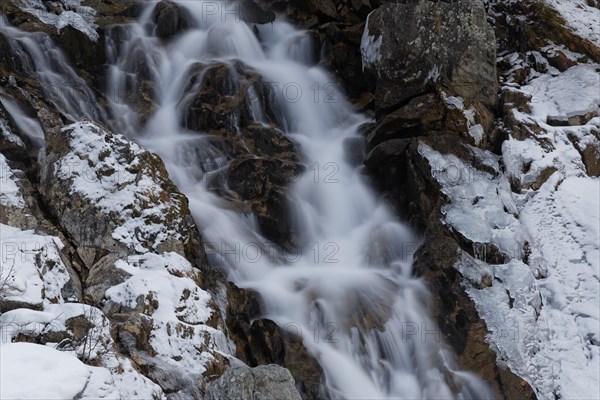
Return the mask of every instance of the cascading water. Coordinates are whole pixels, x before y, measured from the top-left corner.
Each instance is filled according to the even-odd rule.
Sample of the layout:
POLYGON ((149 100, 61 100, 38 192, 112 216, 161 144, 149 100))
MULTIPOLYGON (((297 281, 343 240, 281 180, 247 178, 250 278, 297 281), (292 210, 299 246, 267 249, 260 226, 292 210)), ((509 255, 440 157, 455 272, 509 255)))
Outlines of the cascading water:
MULTIPOLYGON (((451 358, 446 355, 422 306, 426 291, 420 282, 410 277, 411 253, 416 240, 409 229, 397 222, 385 205, 377 202, 358 170, 345 161, 343 141, 356 136, 366 117, 356 113, 337 91, 332 95, 332 79, 321 69, 313 64, 309 37, 283 21, 256 27, 255 31, 231 13, 232 5, 223 1, 215 11, 215 2, 178 1, 193 17, 197 27, 163 46, 153 34, 150 4, 136 25, 127 27, 128 39, 115 59, 111 74, 111 87, 127 87, 131 78, 129 66, 143 59, 155 84, 157 108, 139 135, 134 131, 139 122, 123 104, 113 104, 115 115, 122 115, 121 124, 146 145, 161 155, 173 179, 190 199, 190 206, 207 242, 217 250, 213 257, 225 265, 231 277, 239 286, 253 288, 261 294, 265 304, 267 317, 301 335, 307 347, 324 368, 326 379, 322 396, 343 399, 402 399, 481 398, 489 395, 485 386, 469 374, 452 371, 451 358), (207 165, 222 167, 227 157, 205 142, 203 151, 190 156, 189 145, 203 139, 180 126, 186 89, 194 64, 233 63, 239 59, 261 75, 275 90, 279 121, 286 134, 299 144, 311 167, 292 188, 295 218, 303 246, 292 253, 277 249, 277 255, 257 230, 255 221, 227 209, 220 198, 210 192, 205 177, 207 165)), ((249 105, 256 122, 268 122, 259 101, 249 105)))
POLYGON ((103 109, 98 103, 95 95, 83 79, 79 77, 70 65, 61 50, 55 47, 51 39, 47 34, 40 32, 31 33, 22 31, 7 24, 5 17, 0 16, 0 32, 8 39, 8 43, 12 49, 12 53, 18 55, 12 59, 18 70, 37 78, 44 93, 66 117, 75 121, 85 117, 107 125, 107 115, 103 109))
MULTIPOLYGON (((493 397, 484 384, 472 375, 455 370, 450 353, 445 349, 423 307, 428 294, 420 281, 410 277, 412 254, 417 239, 407 227, 396 221, 391 211, 372 194, 360 170, 346 161, 344 142, 358 136, 359 127, 368 121, 347 103, 326 72, 314 64, 310 37, 283 21, 253 26, 240 21, 233 5, 227 2, 176 0, 194 21, 196 26, 166 43, 156 37, 151 17, 155 1, 150 1, 137 22, 113 28, 106 41, 110 67, 107 97, 113 119, 108 119, 88 88, 41 33, 36 39, 0 21, 0 30, 26 53, 22 58, 43 83, 56 84, 59 76, 81 90, 55 101, 57 108, 74 120, 85 116, 119 130, 161 155, 171 176, 190 201, 190 208, 211 250, 211 261, 223 266, 237 285, 258 290, 265 303, 265 316, 302 337, 304 344, 325 370, 322 398, 347 399, 480 399, 493 397), (206 135, 191 132, 183 126, 190 93, 202 86, 206 67, 220 63, 234 67, 240 61, 261 76, 274 96, 267 110, 258 87, 248 87, 248 108, 254 123, 268 125, 274 119, 302 151, 307 171, 289 188, 294 205, 291 211, 299 247, 283 249, 269 242, 260 232, 256 219, 233 210, 212 190, 207 176, 217 176, 226 166, 229 157, 210 143, 206 135), (133 98, 143 89, 152 97, 151 115, 141 116, 133 98)), ((239 116, 230 116, 230 128, 236 130, 239 116)))

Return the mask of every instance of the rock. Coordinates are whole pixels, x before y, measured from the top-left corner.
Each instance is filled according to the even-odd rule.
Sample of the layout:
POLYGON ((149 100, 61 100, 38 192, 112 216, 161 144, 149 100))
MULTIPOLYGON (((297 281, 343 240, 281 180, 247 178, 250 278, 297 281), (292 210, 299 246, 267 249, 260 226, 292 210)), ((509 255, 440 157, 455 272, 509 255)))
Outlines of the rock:
POLYGON ((288 369, 291 373, 296 383, 296 387, 304 400, 318 400, 322 398, 320 391, 320 384, 324 378, 322 369, 318 363, 310 354, 303 343, 294 324, 289 325, 289 331, 266 319, 260 319, 261 309, 261 302, 256 292, 233 287, 228 293, 227 325, 230 333, 236 344, 236 356, 250 366, 269 364, 276 364, 288 369))
POLYGON ((500 98, 499 107, 505 114, 509 113, 512 109, 516 109, 521 112, 526 113, 531 113, 531 108, 528 103, 532 100, 532 96, 518 90, 509 90, 511 89, 502 91, 500 98))
POLYGON ((186 90, 189 94, 185 104, 182 125, 191 130, 205 132, 213 130, 224 129, 230 132, 254 122, 256 117, 253 113, 257 108, 261 110, 266 121, 278 125, 277 109, 272 101, 274 94, 268 84, 254 71, 237 60, 231 65, 224 63, 216 63, 207 67, 199 64, 192 67, 198 71, 192 74, 186 90))
POLYGON ((169 39, 189 29, 193 25, 192 18, 188 15, 186 10, 173 2, 169 0, 163 0, 156 5, 153 11, 152 19, 156 26, 156 35, 163 40, 169 39))
POLYGON ((363 138, 359 137, 351 137, 344 140, 342 144, 344 149, 345 154, 345 158, 350 165, 354 166, 358 166, 362 164, 364 160, 365 156, 365 142, 363 138))
POLYGON ((488 330, 485 322, 480 318, 474 303, 465 292, 462 287, 463 276, 454 268, 454 264, 458 261, 460 249, 457 243, 445 234, 440 235, 432 232, 426 236, 424 243, 416 252, 413 267, 416 275, 426 279, 432 293, 437 293, 430 308, 444 336, 445 341, 451 345, 462 367, 475 371, 486 380, 499 398, 509 399, 530 400, 536 399, 535 393, 527 383, 507 369, 497 364, 496 355, 486 342, 486 337, 488 330))
POLYGON ((490 15, 494 16, 496 36, 499 40, 502 47, 508 53, 516 52, 525 53, 532 51, 541 51, 548 45, 563 45, 569 50, 576 53, 584 54, 596 63, 600 63, 600 47, 588 39, 584 39, 573 32, 558 11, 545 2, 535 0, 524 2, 490 2, 490 15))
POLYGON ((449 3, 421 0, 413 2, 386 4, 369 15, 362 42, 363 65, 376 82, 376 104, 379 109, 390 109, 428 91, 428 87, 439 85, 450 94, 492 105, 496 103, 497 84, 496 79, 496 60, 494 32, 488 26, 482 2, 474 0, 449 3))
POLYGON ((387 113, 377 120, 377 124, 367 137, 367 145, 370 149, 387 140, 414 137, 442 131, 446 106, 438 94, 430 93, 425 95, 413 98, 405 105, 390 113, 387 113))
POLYGON ((588 144, 582 152, 582 158, 588 175, 592 177, 596 177, 600 176, 600 145, 597 141, 595 144, 593 143, 588 144))
POLYGON ((301 398, 298 392, 294 386, 294 381, 289 371, 284 368, 274 365, 266 365, 253 368, 243 367, 229 368, 220 379, 209 384, 206 389, 205 400, 255 400, 259 399, 264 400, 300 400, 301 398))
POLYGON ((237 3, 235 7, 240 7, 239 11, 242 19, 247 22, 251 23, 262 24, 271 23, 276 19, 276 14, 272 11, 266 9, 261 6, 252 0, 244 0, 244 1, 237 3))
MULTIPOLYGON (((201 262, 205 259, 204 248, 195 246, 202 241, 188 209, 187 200, 170 180, 164 165, 158 156, 142 148, 119 135, 108 132, 93 123, 79 122, 64 128, 47 132, 45 148, 40 153, 41 178, 40 182, 41 192, 51 212, 74 243, 87 271, 91 271, 97 266, 98 272, 89 272, 90 283, 108 281, 115 276, 111 272, 114 263, 117 259, 147 251, 171 251, 201 262)), ((102 291, 91 290, 87 295, 93 295, 94 302, 102 299, 102 291)))
POLYGON ((599 115, 598 108, 593 108, 591 109, 569 113, 568 115, 550 116, 547 117, 547 124, 553 126, 575 126, 584 125, 592 119, 599 115))

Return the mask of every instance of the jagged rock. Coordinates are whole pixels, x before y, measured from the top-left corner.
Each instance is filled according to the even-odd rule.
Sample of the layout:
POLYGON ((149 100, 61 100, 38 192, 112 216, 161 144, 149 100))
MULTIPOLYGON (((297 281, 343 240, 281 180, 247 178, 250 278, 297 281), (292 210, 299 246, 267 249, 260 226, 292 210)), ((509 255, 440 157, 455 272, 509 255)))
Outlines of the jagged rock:
POLYGON ((381 109, 388 109, 399 105, 411 98, 427 91, 429 87, 439 84, 450 94, 462 96, 466 99, 478 100, 487 105, 494 105, 496 101, 496 57, 494 32, 488 26, 482 2, 473 0, 449 3, 421 0, 414 2, 386 4, 370 14, 362 41, 363 65, 376 82, 376 105, 381 109))
POLYGON ((385 114, 377 123, 377 124, 367 137, 367 143, 369 148, 373 148, 384 141, 392 139, 407 138, 425 135, 434 132, 439 132, 442 130, 446 108, 441 96, 431 93, 411 99, 409 103, 390 113, 385 114))
POLYGON ((583 39, 570 30, 566 22, 554 8, 544 2, 537 0, 532 1, 510 2, 490 2, 491 10, 490 15, 494 15, 496 36, 504 49, 521 53, 526 53, 533 50, 540 51, 549 44, 558 44, 563 45, 571 51, 585 55, 596 62, 600 62, 600 46, 587 39, 583 39))
POLYGON ((232 368, 226 371, 224 375, 218 380, 207 385, 205 400, 226 400, 230 399, 247 400, 254 400, 258 399, 267 400, 300 400, 301 398, 298 392, 294 386, 294 381, 289 371, 279 366, 273 365, 266 365, 253 368, 243 367, 232 368))
MULTIPOLYGON (((41 181, 41 191, 51 211, 65 231, 69 233, 87 270, 91 271, 95 266, 110 265, 120 258, 146 251, 172 251, 191 258, 202 260, 205 256, 201 247, 195 247, 201 240, 189 212, 186 199, 170 180, 163 164, 159 157, 118 135, 107 132, 93 123, 81 122, 62 129, 56 129, 47 133, 45 147, 40 153, 41 181)), ((93 295, 96 301, 102 300, 101 291, 93 295)))

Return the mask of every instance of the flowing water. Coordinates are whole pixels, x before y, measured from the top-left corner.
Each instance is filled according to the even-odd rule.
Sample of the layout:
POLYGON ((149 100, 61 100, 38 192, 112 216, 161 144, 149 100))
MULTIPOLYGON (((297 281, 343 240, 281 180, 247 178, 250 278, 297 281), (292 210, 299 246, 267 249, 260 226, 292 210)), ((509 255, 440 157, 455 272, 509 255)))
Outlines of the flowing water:
POLYGON ((345 399, 478 399, 492 397, 485 386, 472 375, 456 369, 423 305, 429 296, 422 282, 411 277, 412 252, 419 242, 408 227, 397 221, 390 209, 375 197, 359 168, 346 161, 344 141, 360 136, 359 127, 369 120, 353 110, 331 78, 316 62, 309 35, 282 21, 255 27, 239 20, 235 6, 226 2, 175 0, 187 9, 196 27, 166 43, 155 37, 151 1, 136 23, 113 28, 106 39, 110 67, 107 94, 112 119, 106 117, 89 90, 54 50, 48 51, 45 36, 33 37, 3 24, 0 28, 18 42, 41 81, 51 84, 57 74, 83 88, 73 96, 54 103, 71 118, 89 117, 120 131, 161 155, 173 180, 188 197, 193 214, 210 249, 210 260, 221 265, 239 286, 258 290, 265 303, 265 316, 300 337, 325 371, 322 398, 345 399), (284 250, 262 236, 253 216, 233 211, 224 200, 210 190, 210 177, 216 176, 227 166, 228 156, 212 145, 205 134, 191 132, 182 126, 191 90, 202 86, 202 68, 217 63, 235 64, 239 60, 262 76, 274 94, 273 110, 265 110, 257 87, 252 87, 247 105, 255 122, 267 124, 274 113, 285 134, 297 143, 308 168, 290 188, 298 247, 284 250), (148 83, 155 105, 147 119, 136 113, 135 99, 126 97, 148 83))

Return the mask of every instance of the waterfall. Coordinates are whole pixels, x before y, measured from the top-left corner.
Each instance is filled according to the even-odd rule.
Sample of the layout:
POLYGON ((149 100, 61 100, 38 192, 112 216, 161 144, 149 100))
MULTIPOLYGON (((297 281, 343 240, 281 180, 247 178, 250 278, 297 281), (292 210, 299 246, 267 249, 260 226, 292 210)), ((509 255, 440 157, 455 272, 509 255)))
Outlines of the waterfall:
POLYGON ((193 27, 166 42, 156 36, 151 14, 156 1, 151 1, 135 23, 114 27, 107 34, 107 54, 109 61, 107 100, 112 117, 107 116, 84 81, 79 78, 45 34, 26 34, 1 22, 0 29, 23 54, 24 67, 36 72, 41 84, 59 88, 63 79, 79 90, 55 100, 57 108, 72 119, 87 117, 117 129, 162 156, 172 179, 189 198, 190 208, 207 244, 210 261, 223 267, 237 286, 256 290, 264 300, 264 315, 303 339, 304 344, 324 369, 323 397, 335 399, 480 399, 493 397, 483 383, 473 375, 456 370, 452 356, 423 305, 429 296, 423 282, 411 276, 412 255, 420 242, 410 228, 398 221, 391 209, 376 197, 360 168, 347 161, 344 143, 360 136, 359 128, 370 120, 355 111, 327 72, 315 63, 309 35, 284 21, 255 26, 241 21, 229 2, 174 0, 193 18, 193 27), (235 130, 243 117, 263 126, 278 125, 301 151, 305 170, 290 187, 290 213, 298 235, 293 246, 280 246, 262 235, 257 218, 233 209, 210 187, 230 162, 226 153, 208 139, 207 132, 195 132, 184 124, 192 96, 204 83, 208 68, 217 65, 229 65, 231 88, 237 88, 236 67, 259 73, 264 86, 250 85, 246 101, 250 116, 228 115, 227 128, 235 130), (271 96, 265 100, 265 85, 271 96))

